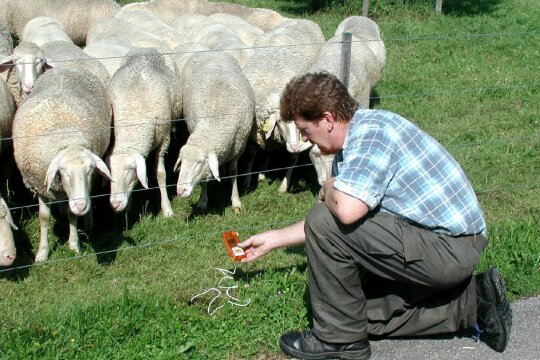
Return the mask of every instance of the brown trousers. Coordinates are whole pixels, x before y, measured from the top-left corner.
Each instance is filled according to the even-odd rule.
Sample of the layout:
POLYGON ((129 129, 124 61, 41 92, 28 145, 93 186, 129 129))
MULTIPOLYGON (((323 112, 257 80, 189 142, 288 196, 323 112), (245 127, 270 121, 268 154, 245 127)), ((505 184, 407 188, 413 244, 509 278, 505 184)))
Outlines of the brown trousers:
POLYGON ((313 330, 316 336, 327 342, 344 343, 355 342, 370 335, 401 336, 427 335, 454 332, 460 329, 474 326, 476 322, 476 298, 474 272, 482 251, 487 245, 487 239, 481 235, 454 237, 444 235, 413 225, 393 215, 382 212, 372 212, 358 223, 348 226, 342 225, 322 202, 309 211, 305 224, 306 246, 308 263, 309 293, 313 318, 313 330))

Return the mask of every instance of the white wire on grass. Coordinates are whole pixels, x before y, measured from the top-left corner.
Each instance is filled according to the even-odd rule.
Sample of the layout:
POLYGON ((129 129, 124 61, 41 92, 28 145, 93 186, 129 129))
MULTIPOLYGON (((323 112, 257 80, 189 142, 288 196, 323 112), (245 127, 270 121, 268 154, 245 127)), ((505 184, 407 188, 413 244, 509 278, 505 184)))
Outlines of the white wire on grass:
POLYGON ((224 275, 218 282, 217 286, 206 290, 201 293, 195 295, 189 300, 192 305, 196 299, 212 291, 216 291, 216 294, 210 301, 207 308, 207 312, 211 317, 218 310, 223 307, 226 303, 221 304, 212 310, 212 305, 224 292, 227 299, 227 302, 232 305, 237 306, 243 307, 247 306, 251 303, 251 299, 246 300, 248 301, 243 301, 231 295, 229 292, 232 289, 237 289, 238 285, 229 286, 225 286, 221 285, 224 280, 230 279, 234 279, 233 275, 236 273, 236 268, 232 271, 220 268, 215 268, 224 275))

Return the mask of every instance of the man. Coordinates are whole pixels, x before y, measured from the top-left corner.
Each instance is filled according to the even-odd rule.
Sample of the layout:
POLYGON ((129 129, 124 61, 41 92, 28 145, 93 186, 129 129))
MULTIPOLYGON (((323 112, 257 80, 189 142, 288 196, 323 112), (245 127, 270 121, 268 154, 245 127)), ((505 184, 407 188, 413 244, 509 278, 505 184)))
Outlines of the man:
POLYGON ((472 187, 458 164, 442 146, 415 125, 397 114, 379 110, 360 109, 345 87, 335 76, 325 72, 307 74, 292 79, 285 88, 280 105, 281 118, 287 121, 293 120, 305 140, 317 145, 324 153, 335 154, 331 178, 324 183, 319 197, 321 201, 310 210, 305 220, 282 229, 264 232, 253 236, 239 245, 245 249, 247 256, 243 261, 252 261, 276 248, 306 243, 309 283, 308 289, 313 318, 313 328, 300 332, 289 332, 282 335, 279 344, 285 354, 304 359, 324 359, 329 358, 368 359, 371 354, 368 335, 387 336, 429 335, 456 331, 464 328, 475 327, 483 340, 496 351, 504 351, 509 339, 512 315, 506 296, 505 282, 494 267, 477 276, 473 275, 482 251, 487 245, 485 221, 472 187))

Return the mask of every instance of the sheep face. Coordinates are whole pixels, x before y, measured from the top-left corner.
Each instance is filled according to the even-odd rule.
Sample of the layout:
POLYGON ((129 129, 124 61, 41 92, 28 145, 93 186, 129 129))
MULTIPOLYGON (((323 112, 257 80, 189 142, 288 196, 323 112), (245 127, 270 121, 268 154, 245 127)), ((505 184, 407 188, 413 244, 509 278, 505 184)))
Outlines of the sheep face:
POLYGON ((86 214, 90 209, 91 203, 89 197, 93 175, 96 170, 106 177, 111 181, 111 176, 109 171, 104 162, 96 155, 87 149, 80 147, 68 147, 60 152, 51 162, 47 171, 47 191, 49 191, 55 176, 58 173, 60 177, 60 183, 69 200, 69 209, 74 215, 81 216, 86 214))
POLYGON ((16 250, 12 230, 18 230, 13 221, 8 207, 4 200, 5 199, 0 198, 0 266, 8 266, 12 265, 15 259, 16 255, 16 250))
POLYGON ((177 194, 183 198, 191 196, 195 185, 200 181, 209 179, 212 176, 220 182, 219 173, 219 164, 216 154, 192 145, 186 144, 181 148, 178 160, 175 165, 175 171, 179 171, 179 175, 177 185, 177 194))
POLYGON ((21 86, 22 91, 26 94, 30 93, 33 88, 35 82, 40 75, 47 69, 52 66, 48 65, 43 52, 37 45, 30 43, 22 43, 16 48, 14 50, 13 54, 3 59, 0 65, 2 68, 0 71, 4 71, 8 67, 13 66, 15 67, 17 76, 21 86))
POLYGON ((146 172, 146 165, 144 157, 135 151, 133 151, 128 154, 117 154, 113 153, 109 158, 109 165, 111 172, 111 188, 110 203, 113 210, 118 213, 123 211, 127 208, 131 194, 139 180, 145 188, 148 188, 146 172))

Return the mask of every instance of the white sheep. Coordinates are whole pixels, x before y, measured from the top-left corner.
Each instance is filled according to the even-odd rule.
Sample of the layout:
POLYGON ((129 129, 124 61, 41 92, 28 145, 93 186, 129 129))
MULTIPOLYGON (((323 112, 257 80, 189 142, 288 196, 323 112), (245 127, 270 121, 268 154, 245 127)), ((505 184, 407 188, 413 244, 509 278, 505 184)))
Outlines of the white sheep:
POLYGON ((24 27, 20 39, 21 42, 32 42, 41 47, 45 43, 58 40, 67 42, 68 43, 73 43, 67 34, 61 22, 55 18, 47 16, 40 16, 30 20, 24 27))
POLYGON ((85 45, 87 32, 92 24, 99 19, 113 16, 120 10, 121 6, 113 0, 34 0, 30 1, 12 0, 8 0, 6 7, 6 19, 11 33, 20 38, 25 24, 32 19, 39 16, 50 16, 56 18, 63 24, 67 34, 74 43, 81 46, 85 45))
POLYGON ((105 88, 108 86, 110 79, 109 73, 103 64, 98 60, 89 55, 76 45, 62 41, 53 41, 44 44, 41 46, 46 58, 46 67, 63 67, 78 68, 87 70, 97 77, 105 88))
POLYGON ((150 33, 138 27, 119 17, 112 18, 106 18, 96 21, 89 29, 87 37, 87 44, 89 45, 99 41, 106 41, 112 37, 118 37, 128 41, 133 47, 152 47, 165 50, 170 51, 170 47, 164 39, 159 36, 150 33))
POLYGON ((116 36, 113 36, 105 38, 93 42, 84 47, 83 51, 87 54, 101 62, 104 66, 111 77, 121 65, 129 51, 134 48, 126 39, 116 36))
MULTIPOLYGON (((293 166, 298 160, 298 153, 310 147, 301 143, 301 138, 293 123, 282 123, 279 117, 279 103, 282 91, 290 79, 305 72, 316 58, 324 41, 324 35, 317 24, 308 20, 295 19, 286 21, 258 38, 254 44, 254 48, 250 51, 243 70, 255 93, 256 105, 256 116, 251 138, 263 150, 271 151, 285 147, 289 144, 288 150, 292 151, 291 158, 293 166), (280 131, 274 131, 277 124, 281 124, 276 128, 280 131)), ((279 191, 284 192, 288 190, 293 167, 291 166, 287 172, 280 186, 279 191)), ((250 148, 250 157, 248 161, 248 174, 257 152, 250 148)), ((245 185, 249 187, 250 175, 245 179, 245 185)), ((262 172, 259 176, 259 181, 265 177, 262 172)))
POLYGON ((13 128, 13 140, 15 160, 26 187, 38 195, 39 203, 40 239, 36 262, 46 261, 49 252, 48 235, 48 228, 50 213, 48 202, 68 199, 68 213, 70 228, 68 244, 70 248, 76 252, 80 252, 79 237, 77 231, 77 216, 86 215, 91 209, 90 194, 92 176, 96 170, 110 180, 110 172, 101 158, 109 146, 111 123, 111 106, 105 89, 97 77, 85 70, 66 67, 49 70, 37 81, 33 90, 21 104, 16 113, 13 128))
POLYGON ((110 81, 109 94, 113 108, 114 120, 114 133, 115 143, 109 161, 112 179, 111 186, 110 204, 115 212, 121 212, 126 210, 132 192, 138 181, 147 189, 146 159, 151 151, 155 151, 157 165, 156 174, 161 196, 161 208, 165 216, 169 217, 174 215, 167 193, 166 185, 166 172, 164 160, 170 141, 171 122, 172 116, 177 114, 181 104, 181 97, 177 90, 175 82, 176 76, 167 65, 163 56, 156 49, 135 49, 129 52, 125 62, 116 72, 110 81))
POLYGON ((15 68, 9 59, 4 63, 4 60, 13 54, 13 40, 11 35, 9 32, 6 24, 0 21, 0 79, 3 80, 10 91, 16 103, 18 104, 22 98, 19 78, 17 77, 15 68))
POLYGON ((245 64, 247 56, 246 45, 242 41, 237 34, 227 31, 209 31, 204 36, 199 39, 199 43, 211 50, 227 52, 237 60, 241 68, 243 68, 245 64))
POLYGON ((209 15, 210 7, 210 3, 206 0, 151 0, 146 2, 126 4, 120 11, 120 14, 125 11, 140 10, 148 12, 162 20, 173 27, 177 17, 186 14, 196 14, 209 15))
POLYGON ((0 154, 4 152, 6 149, 10 148, 8 139, 10 139, 12 135, 12 126, 14 114, 15 114, 16 106, 12 95, 5 83, 1 78, 0 81, 0 154))
POLYGON ((367 17, 359 16, 351 16, 340 22, 335 32, 335 36, 340 36, 345 32, 350 32, 357 38, 365 43, 375 55, 379 64, 379 70, 382 72, 386 64, 386 51, 384 43, 381 38, 380 29, 376 22, 367 17))
POLYGON ((159 18, 148 12, 137 10, 133 10, 129 11, 123 11, 115 16, 131 24, 136 28, 152 35, 164 41, 170 49, 171 49, 183 42, 180 34, 177 30, 166 23, 159 18))
POLYGON ((15 67, 15 71, 20 82, 20 86, 25 95, 31 92, 38 77, 51 67, 63 66, 75 67, 85 69, 90 71, 98 77, 104 86, 107 86, 110 78, 106 68, 99 60, 93 58, 76 45, 71 42, 56 40, 48 42, 44 43, 40 46, 32 42, 22 42, 14 49, 13 54, 3 59, 0 64, 0 72, 9 67, 15 67))
MULTIPOLYGON (((350 70, 348 88, 350 95, 364 108, 368 108, 369 104, 370 92, 377 84, 381 76, 381 70, 377 58, 365 42, 360 41, 354 34, 352 38, 351 49, 350 70)), ((339 77, 341 69, 340 58, 342 47, 342 37, 339 35, 328 40, 321 50, 319 56, 309 69, 309 72, 318 72, 325 71, 333 74, 339 77)))
POLYGON ((18 230, 18 229, 13 220, 9 209, 4 199, 0 196, 0 266, 8 266, 12 265, 16 257, 16 249, 14 240, 12 230, 18 230))
POLYGON ((181 148, 175 167, 179 172, 177 187, 177 194, 182 197, 188 197, 192 194, 194 186, 200 181, 202 188, 198 206, 202 209, 206 209, 208 201, 206 181, 212 177, 220 181, 219 166, 229 163, 229 173, 232 178, 232 190, 231 199, 233 209, 237 212, 241 211, 241 205, 236 178, 238 161, 245 149, 253 123, 254 107, 254 95, 251 87, 235 59, 226 53, 200 52, 191 56, 187 61, 183 70, 183 109, 190 134, 186 144, 181 148))
POLYGON ((190 57, 197 52, 201 52, 210 51, 207 47, 199 43, 187 43, 185 44, 181 44, 174 48, 171 54, 171 56, 174 60, 177 70, 181 74, 182 74, 185 64, 190 57))
POLYGON ((210 13, 208 15, 215 13, 227 13, 241 18, 247 22, 261 29, 265 32, 268 32, 288 19, 274 10, 263 8, 253 8, 245 6, 223 2, 210 2, 208 8, 210 13))
POLYGON ((239 17, 230 14, 222 13, 215 13, 211 15, 210 14, 209 18, 217 21, 222 24, 229 26, 231 31, 237 34, 240 39, 244 43, 248 46, 252 46, 259 36, 265 33, 262 29, 247 22, 239 17))

